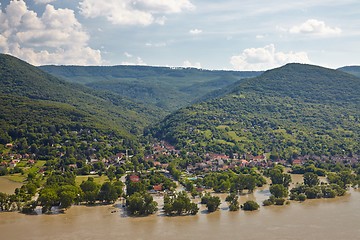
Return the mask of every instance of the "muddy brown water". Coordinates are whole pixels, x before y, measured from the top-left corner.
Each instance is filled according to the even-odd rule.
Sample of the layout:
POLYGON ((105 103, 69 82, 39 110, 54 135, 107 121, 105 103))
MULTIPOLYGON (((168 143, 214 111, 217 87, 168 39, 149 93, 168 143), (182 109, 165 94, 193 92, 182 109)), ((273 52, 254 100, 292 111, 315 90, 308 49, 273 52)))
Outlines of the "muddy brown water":
MULTIPOLYGON (((346 196, 334 199, 314 200, 308 200, 303 203, 293 202, 287 206, 281 206, 261 207, 259 211, 251 212, 240 211, 236 212, 229 212, 226 203, 222 203, 220 210, 214 213, 207 214, 203 206, 197 216, 171 217, 165 217, 159 212, 152 216, 135 218, 126 216, 122 211, 120 205, 88 207, 84 206, 72 206, 65 214, 29 216, 17 213, 0 213, 0 239, 53 240, 74 239, 104 239, 108 240, 123 239, 149 240, 162 239, 210 239, 219 240, 226 239, 273 240, 277 239, 284 240, 319 240, 323 239, 332 240, 350 239, 355 240, 360 239, 360 190, 351 190, 346 196)), ((257 190, 254 194, 239 197, 242 202, 251 199, 256 199, 259 203, 268 197, 269 193, 265 188, 257 190)), ((223 201, 226 195, 220 195, 223 201)))

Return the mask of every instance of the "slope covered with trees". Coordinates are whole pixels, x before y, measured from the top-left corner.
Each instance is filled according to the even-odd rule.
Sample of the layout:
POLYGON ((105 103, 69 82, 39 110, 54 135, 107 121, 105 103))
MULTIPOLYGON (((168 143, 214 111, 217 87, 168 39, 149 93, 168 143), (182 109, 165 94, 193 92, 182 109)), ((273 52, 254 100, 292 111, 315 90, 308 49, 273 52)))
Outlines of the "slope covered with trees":
MULTIPOLYGON (((18 150, 26 152, 32 144, 38 148, 45 145, 55 149, 58 142, 73 140, 70 135, 82 134, 85 139, 92 141, 102 135, 126 142, 136 142, 136 135, 142 132, 142 128, 159 117, 157 110, 144 105, 135 103, 111 92, 95 91, 80 85, 68 83, 50 75, 37 68, 9 55, 0 54, 0 61, 0 144, 13 143, 18 150)), ((48 148, 47 152, 52 151, 48 148)))
POLYGON ((159 124, 146 132, 181 147, 196 151, 209 151, 221 153, 250 153, 254 154, 271 153, 270 157, 275 158, 291 159, 301 155, 345 155, 360 154, 359 138, 360 132, 360 79, 348 74, 338 71, 315 66, 298 64, 288 64, 283 67, 268 71, 258 77, 250 79, 244 79, 231 89, 223 89, 224 94, 217 93, 217 97, 182 109, 167 117, 159 124))
POLYGON ((79 66, 40 66, 42 70, 71 82, 80 83, 97 90, 107 90, 127 97, 138 102, 149 104, 161 108, 166 113, 168 113, 190 104, 198 98, 210 92, 224 87, 240 80, 244 78, 258 76, 261 72, 212 71, 189 68, 149 67, 151 66, 91 66, 87 67, 79 66))

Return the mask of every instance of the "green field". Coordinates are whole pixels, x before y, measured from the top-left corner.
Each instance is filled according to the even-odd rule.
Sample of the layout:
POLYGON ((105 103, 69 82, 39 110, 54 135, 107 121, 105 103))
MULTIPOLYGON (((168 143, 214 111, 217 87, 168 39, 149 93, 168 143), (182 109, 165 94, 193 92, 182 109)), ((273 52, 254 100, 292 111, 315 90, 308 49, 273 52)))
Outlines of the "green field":
POLYGON ((87 180, 89 176, 94 178, 94 182, 99 184, 103 184, 104 182, 109 181, 108 177, 105 175, 100 176, 98 175, 86 175, 84 176, 76 176, 76 177, 75 181, 77 185, 80 185, 82 182, 87 180))

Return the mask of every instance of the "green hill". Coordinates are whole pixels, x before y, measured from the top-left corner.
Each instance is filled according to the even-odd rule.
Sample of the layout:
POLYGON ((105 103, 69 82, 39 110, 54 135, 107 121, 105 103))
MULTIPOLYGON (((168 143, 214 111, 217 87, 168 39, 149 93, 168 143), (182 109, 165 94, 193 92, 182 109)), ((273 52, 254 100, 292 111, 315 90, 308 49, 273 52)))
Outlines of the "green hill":
POLYGON ((280 68, 268 71, 258 77, 243 80, 230 88, 217 93, 215 98, 184 108, 165 118, 161 123, 150 129, 146 133, 171 142, 179 147, 183 147, 195 151, 209 151, 223 153, 246 153, 259 154, 270 152, 272 157, 290 159, 300 155, 310 154, 315 155, 360 154, 359 142, 360 138, 360 79, 348 74, 338 71, 315 66, 298 64, 289 64, 280 68))
POLYGON ((338 69, 338 70, 351 74, 355 76, 360 77, 360 66, 346 66, 344 67, 338 69))
POLYGON ((62 78, 68 81, 82 84, 97 90, 107 90, 127 97, 138 102, 152 105, 161 108, 165 113, 169 113, 190 104, 198 98, 215 90, 220 89, 244 78, 258 76, 261 72, 213 71, 189 68, 149 67, 151 66, 91 66, 87 67, 79 66, 40 66, 41 69, 51 74, 62 78))
MULTIPOLYGON (((121 140, 126 143, 130 141, 136 143, 136 135, 142 133, 143 127, 160 118, 161 114, 155 109, 141 104, 135 103, 111 92, 96 91, 77 84, 68 83, 53 76, 27 63, 8 55, 0 54, 0 97, 1 101, 0 112, 0 145, 11 142, 18 146, 25 142, 28 147, 35 143, 38 147, 51 144, 50 152, 55 149, 55 143, 64 144, 75 139, 70 136, 81 133, 82 137, 79 141, 98 141, 107 137, 121 140)), ((24 152, 28 151, 27 147, 23 147, 24 152)))

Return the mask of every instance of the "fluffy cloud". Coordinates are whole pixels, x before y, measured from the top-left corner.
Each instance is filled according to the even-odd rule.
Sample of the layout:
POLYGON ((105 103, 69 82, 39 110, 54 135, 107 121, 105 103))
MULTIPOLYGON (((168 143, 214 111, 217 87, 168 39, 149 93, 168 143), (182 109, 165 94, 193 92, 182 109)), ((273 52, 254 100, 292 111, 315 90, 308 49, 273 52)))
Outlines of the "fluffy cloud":
POLYGON ((199 62, 193 63, 192 64, 189 60, 185 60, 183 63, 183 67, 190 68, 196 68, 200 69, 201 68, 201 64, 199 62))
POLYGON ((27 61, 35 65, 48 64, 73 64, 84 65, 101 64, 101 55, 99 50, 94 50, 87 45, 89 37, 75 17, 74 12, 69 9, 56 9, 51 5, 46 5, 45 10, 41 17, 37 15, 34 11, 28 10, 25 2, 21 0, 19 1, 11 1, 4 12, 0 11, 0 28, 2 31, 0 34, 0 50, 5 53, 11 54, 27 61))
POLYGON ((198 35, 202 33, 203 31, 199 29, 192 29, 188 32, 193 35, 198 35))
POLYGON ((306 34, 325 35, 334 35, 339 34, 343 31, 340 28, 336 27, 331 27, 326 25, 325 22, 314 19, 310 19, 305 22, 299 25, 291 27, 289 30, 290 33, 299 34, 306 34))
POLYGON ((265 70, 273 68, 289 63, 297 62, 300 63, 311 63, 306 52, 290 52, 286 53, 282 52, 277 52, 274 45, 270 44, 262 48, 249 48, 244 50, 240 55, 232 56, 230 62, 234 68, 234 69, 239 70, 265 70))
POLYGON ((132 57, 134 56, 125 52, 124 56, 125 55, 130 61, 124 61, 120 64, 123 65, 147 65, 143 60, 141 57, 132 57))
POLYGON ((109 0, 105 1, 91 0, 83 0, 79 3, 80 13, 84 16, 88 18, 104 17, 113 24, 126 25, 141 25, 146 26, 155 23, 163 25, 166 19, 163 14, 179 13, 185 10, 190 10, 194 9, 194 5, 188 0, 109 0))
POLYGON ((45 4, 56 1, 57 0, 35 0, 33 1, 37 4, 45 4))

